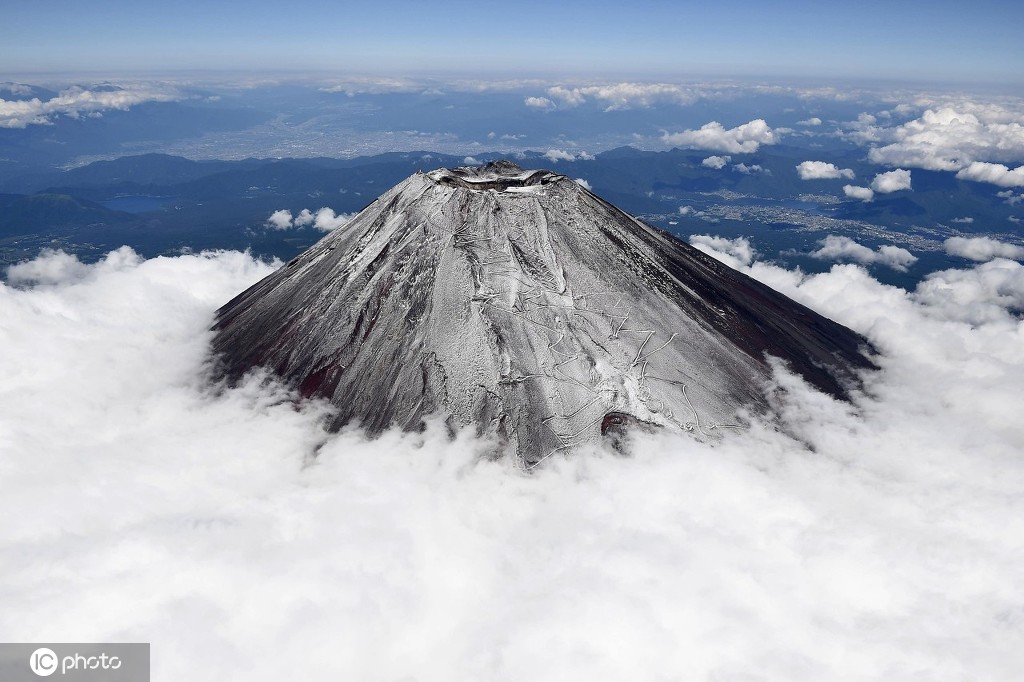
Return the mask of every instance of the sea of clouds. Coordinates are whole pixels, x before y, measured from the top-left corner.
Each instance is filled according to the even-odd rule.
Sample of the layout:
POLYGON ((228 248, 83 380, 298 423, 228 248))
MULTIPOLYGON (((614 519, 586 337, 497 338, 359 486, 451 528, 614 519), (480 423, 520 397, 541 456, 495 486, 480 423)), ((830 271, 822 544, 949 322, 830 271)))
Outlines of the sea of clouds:
POLYGON ((584 680, 1014 680, 1024 668, 1024 322, 1024 267, 1005 257, 933 274, 913 293, 881 284, 856 264, 811 277, 757 261, 749 244, 707 237, 698 246, 867 336, 879 351, 880 367, 852 406, 814 392, 779 368, 775 418, 709 445, 675 434, 639 435, 629 458, 605 452, 552 460, 531 473, 479 456, 487 447, 464 434, 452 441, 437 424, 418 435, 391 433, 370 443, 353 430, 330 436, 321 429, 325 406, 297 403, 290 391, 258 375, 233 390, 210 384, 207 332, 216 308, 273 269, 244 253, 224 252, 144 260, 125 247, 92 266, 55 251, 11 269, 0 293, 0 638, 6 641, 151 641, 154 680, 584 680))

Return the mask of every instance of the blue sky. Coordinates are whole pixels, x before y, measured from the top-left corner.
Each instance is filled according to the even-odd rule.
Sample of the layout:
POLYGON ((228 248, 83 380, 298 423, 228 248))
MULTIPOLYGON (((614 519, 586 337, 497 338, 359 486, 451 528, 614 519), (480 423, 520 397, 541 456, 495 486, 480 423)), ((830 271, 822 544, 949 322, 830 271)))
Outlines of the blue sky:
POLYGON ((674 75, 855 77, 875 79, 1022 83, 1024 4, 1012 2, 807 2, 649 2, 623 3, 537 2, 482 3, 453 0, 441 3, 413 2, 203 2, 191 0, 160 4, 105 0, 86 2, 57 1, 16 4, 3 9, 0 25, 0 70, 13 74, 94 70, 116 74, 151 70, 236 69, 418 72, 447 71, 551 75, 674 75))

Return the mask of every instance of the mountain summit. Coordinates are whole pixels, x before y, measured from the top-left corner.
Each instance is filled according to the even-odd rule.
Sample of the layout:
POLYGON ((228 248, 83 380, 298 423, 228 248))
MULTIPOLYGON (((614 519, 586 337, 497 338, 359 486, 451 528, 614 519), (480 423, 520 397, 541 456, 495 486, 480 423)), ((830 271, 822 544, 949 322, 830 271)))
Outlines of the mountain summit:
POLYGON ((372 436, 393 425, 416 430, 429 413, 445 413, 453 426, 470 426, 506 441, 527 467, 560 450, 614 436, 631 425, 655 425, 691 431, 698 438, 707 438, 717 429, 737 425, 740 410, 766 408, 771 355, 823 392, 842 398, 857 381, 856 370, 873 366, 860 351, 868 345, 860 336, 673 237, 631 217, 563 175, 500 161, 473 168, 442 169, 413 175, 378 198, 352 220, 218 310, 213 346, 224 374, 232 379, 263 365, 297 386, 302 395, 328 398, 337 408, 333 428, 357 421, 372 436))

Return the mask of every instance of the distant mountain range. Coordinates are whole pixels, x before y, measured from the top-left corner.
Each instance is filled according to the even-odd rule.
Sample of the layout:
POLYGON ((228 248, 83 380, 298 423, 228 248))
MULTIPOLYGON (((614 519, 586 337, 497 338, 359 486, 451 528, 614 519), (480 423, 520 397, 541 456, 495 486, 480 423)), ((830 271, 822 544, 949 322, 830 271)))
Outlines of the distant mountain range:
MULTIPOLYGON (((295 213, 329 207, 338 214, 357 213, 384 190, 416 171, 464 165, 463 157, 426 152, 401 152, 349 159, 249 159, 237 161, 197 161, 161 154, 146 154, 96 162, 69 170, 45 169, 0 175, 0 266, 35 256, 41 247, 62 248, 90 261, 125 243, 146 256, 204 249, 250 249, 256 254, 288 260, 318 240, 323 233, 310 226, 281 230, 267 228, 266 219, 280 208, 295 213)), ((803 256, 828 234, 843 234, 868 245, 894 242, 913 251, 922 261, 908 273, 878 273, 904 285, 949 260, 941 251, 941 240, 954 234, 993 233, 1004 239, 1021 240, 1009 227, 1015 209, 996 197, 999 187, 960 181, 950 174, 913 170, 913 190, 878 196, 868 203, 843 197, 841 180, 800 180, 795 171, 808 150, 776 146, 745 156, 743 169, 728 165, 716 170, 701 164, 709 153, 689 150, 650 152, 623 146, 581 161, 554 160, 537 151, 517 155, 520 164, 548 168, 583 181, 625 210, 684 238, 697 232, 749 237, 761 253, 813 271, 829 265, 803 256)), ((840 167, 852 168, 861 179, 876 171, 854 151, 832 151, 830 159, 840 167)), ((482 153, 473 160, 483 162, 500 158, 499 153, 482 153)))

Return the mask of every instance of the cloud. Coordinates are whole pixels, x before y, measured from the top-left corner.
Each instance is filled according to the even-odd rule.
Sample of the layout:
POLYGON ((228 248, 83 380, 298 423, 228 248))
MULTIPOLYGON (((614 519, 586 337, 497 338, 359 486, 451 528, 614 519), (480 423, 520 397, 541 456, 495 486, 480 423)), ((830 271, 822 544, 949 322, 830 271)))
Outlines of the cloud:
POLYGON ((1019 668, 1024 590, 1018 578, 1024 543, 1024 426, 1018 416, 1024 375, 1020 326, 1002 289, 977 288, 963 299, 937 293, 957 278, 980 281, 998 268, 947 271, 914 293, 880 284, 855 265, 808 276, 756 261, 742 269, 863 333, 879 348, 881 369, 853 408, 818 395, 780 368, 776 381, 776 416, 713 444, 670 434, 639 435, 629 458, 603 453, 552 460, 529 476, 481 456, 481 445, 464 434, 450 442, 441 423, 420 434, 389 434, 369 443, 353 430, 329 437, 319 428, 324 409, 259 376, 234 389, 210 388, 204 371, 213 310, 272 269, 241 253, 126 261, 120 256, 28 290, 0 285, 0 426, 3 475, 0 479, 1 629, 11 641, 146 641, 175 655, 154 657, 153 679, 229 679, 244 669, 250 679, 556 679, 655 678, 684 669, 692 679, 787 679, 892 678, 909 669, 921 680, 1004 679, 1019 668), (961 317, 980 303, 987 312, 973 323, 961 317))
POLYGON ((954 218, 950 221, 958 224, 970 224, 974 223, 974 218, 969 216, 964 217, 954 218))
POLYGON ((842 125, 848 130, 843 131, 840 136, 861 144, 872 143, 878 142, 886 132, 883 128, 876 126, 877 121, 877 117, 862 111, 855 121, 846 122, 842 125))
MULTIPOLYGON (((860 89, 825 87, 812 88, 731 82, 712 82, 704 81, 668 83, 664 82, 649 82, 613 81, 601 83, 569 84, 563 83, 547 87, 544 94, 560 108, 578 107, 590 101, 603 104, 605 111, 651 107, 663 104, 686 106, 702 100, 732 101, 745 96, 773 96, 794 97, 806 100, 847 101, 879 97, 877 92, 860 89)), ((547 86, 541 79, 504 81, 457 81, 451 85, 455 89, 473 91, 496 90, 508 91, 547 86)), ((809 126, 821 125, 821 119, 812 117, 798 123, 809 126)))
POLYGON ((558 101, 564 107, 578 107, 591 98, 606 104, 605 111, 613 111, 634 108, 647 108, 661 102, 683 105, 691 104, 701 98, 704 93, 698 89, 677 84, 621 82, 579 87, 554 86, 547 89, 546 94, 551 98, 558 101))
POLYGON ((996 196, 1005 200, 1005 203, 1012 206, 1024 202, 1024 194, 1016 194, 1011 190, 1007 190, 1005 191, 997 192, 996 196))
POLYGON ((570 89, 562 86, 554 86, 547 89, 547 95, 560 101, 564 106, 573 107, 583 104, 586 100, 579 88, 570 89))
POLYGON ((327 232, 341 227, 354 217, 355 213, 347 213, 336 214, 334 210, 328 207, 322 207, 315 214, 308 209, 304 209, 293 219, 290 211, 285 209, 274 211, 265 222, 270 229, 281 230, 306 227, 312 225, 315 229, 327 232))
MULTIPOLYGON (((977 161, 981 162, 1018 161, 1024 157, 1024 112, 999 105, 963 101, 939 108, 926 110, 921 116, 891 130, 877 132, 876 138, 890 143, 870 150, 869 159, 875 163, 897 166, 917 167, 931 170, 956 171, 967 168, 977 161)), ((975 171, 983 174, 983 169, 975 171)))
POLYGON ((572 161, 593 160, 596 158, 585 151, 575 152, 568 151, 561 149, 550 149, 542 156, 552 162, 565 161, 572 161))
POLYGON ((804 161, 796 166, 799 177, 803 180, 830 179, 846 178, 847 179, 854 179, 856 173, 851 169, 839 169, 835 164, 819 161, 804 161))
POLYGON ((344 213, 336 214, 333 209, 325 207, 318 210, 314 217, 313 226, 317 229, 326 232, 336 229, 344 225, 355 216, 355 213, 344 213))
POLYGON ((688 240, 691 245, 723 262, 731 267, 736 268, 750 264, 758 254, 754 249, 747 238, 741 237, 732 239, 704 234, 706 235, 690 235, 688 240))
POLYGON ((731 158, 730 156, 711 156, 706 158, 702 162, 702 166, 718 170, 722 169, 726 164, 730 162, 731 158))
POLYGON ((749 165, 742 163, 732 165, 733 170, 742 174, 751 175, 762 174, 767 175, 771 175, 771 171, 758 164, 753 164, 749 165))
MULTIPOLYGON (((578 107, 592 100, 605 105, 605 112, 635 108, 646 108, 664 104, 687 106, 702 100, 732 101, 741 96, 789 96, 809 100, 822 99, 830 101, 843 101, 878 95, 864 90, 827 88, 803 88, 772 85, 728 82, 653 83, 625 81, 578 85, 559 84, 547 88, 544 93, 561 108, 578 107)), ((821 125, 821 119, 814 117, 800 122, 801 125, 821 125)), ((519 87, 540 85, 539 81, 520 81, 514 83, 519 87)), ((482 88, 493 89, 489 84, 482 88)))
POLYGON ((91 89, 80 86, 72 86, 60 92, 57 96, 45 101, 38 98, 11 101, 0 99, 0 128, 24 128, 30 125, 49 125, 59 116, 74 118, 96 114, 109 110, 127 110, 136 105, 148 102, 165 102, 178 100, 182 96, 174 88, 151 84, 141 85, 105 86, 91 89))
POLYGON ((852 261, 866 265, 881 264, 898 271, 905 272, 909 266, 916 262, 917 258, 905 249, 891 245, 883 245, 876 251, 855 241, 849 237, 830 235, 819 242, 820 248, 808 254, 814 258, 824 260, 852 261))
POLYGON ((467 156, 461 161, 465 164, 474 166, 481 165, 481 161, 472 156, 467 156))
POLYGON ((803 120, 797 122, 797 125, 810 126, 820 126, 822 123, 822 119, 815 117, 810 117, 809 119, 803 120))
POLYGON ((322 87, 318 90, 327 93, 342 93, 350 97, 365 94, 414 93, 424 91, 424 82, 411 79, 367 76, 365 77, 352 77, 329 86, 322 87))
POLYGON ((849 198, 857 199, 866 202, 872 201, 874 196, 874 192, 871 188, 849 185, 844 185, 843 190, 845 195, 849 198))
POLYGON ((679 215, 685 216, 693 213, 694 209, 690 206, 679 206, 678 211, 679 215))
POLYGON ((54 285, 75 285, 88 282, 107 275, 131 270, 142 264, 145 260, 129 247, 124 246, 110 252, 98 263, 90 265, 81 262, 78 257, 60 250, 44 248, 36 259, 9 266, 6 273, 8 285, 19 287, 44 287, 54 285))
POLYGON ((581 186, 587 190, 592 191, 593 189, 589 182, 582 178, 576 178, 575 181, 581 186))
POLYGON ((982 162, 974 162, 957 172, 956 178, 980 182, 986 182, 1003 187, 1024 187, 1024 164, 1012 170, 1005 165, 1001 164, 982 162))
POLYGON ((284 209, 273 211, 266 221, 266 226, 276 230, 286 230, 293 228, 293 218, 290 210, 284 209))
POLYGON ((27 85, 18 83, 7 82, 5 83, 0 83, 0 92, 7 92, 16 97, 23 97, 30 96, 33 92, 33 88, 27 85))
POLYGON ((564 161, 575 161, 576 158, 575 154, 559 149, 549 149, 543 156, 553 162, 564 161))
POLYGON ((555 104, 549 99, 545 97, 528 97, 524 99, 525 106, 547 110, 555 108, 555 104))
POLYGON ((871 188, 876 192, 881 194, 892 193, 898 191, 911 189, 911 171, 902 169, 897 169, 892 171, 876 174, 871 184, 871 188))
POLYGON ((944 319, 954 319, 975 325, 1004 320, 1007 310, 1018 314, 1024 311, 1024 266, 1019 262, 1003 258, 996 258, 969 270, 949 270, 932 273, 919 285, 917 292, 919 300, 925 302, 944 319))
POLYGON ((762 145, 771 145, 777 143, 777 136, 763 119, 757 119, 731 129, 726 129, 719 123, 714 121, 706 124, 697 130, 688 130, 677 133, 663 133, 662 140, 665 144, 676 146, 734 153, 747 153, 756 152, 762 145))
POLYGON ((1024 259, 1024 246, 1017 245, 999 241, 988 237, 952 237, 945 240, 944 247, 947 254, 977 261, 987 261, 997 258, 1002 258, 1019 260, 1024 259))

